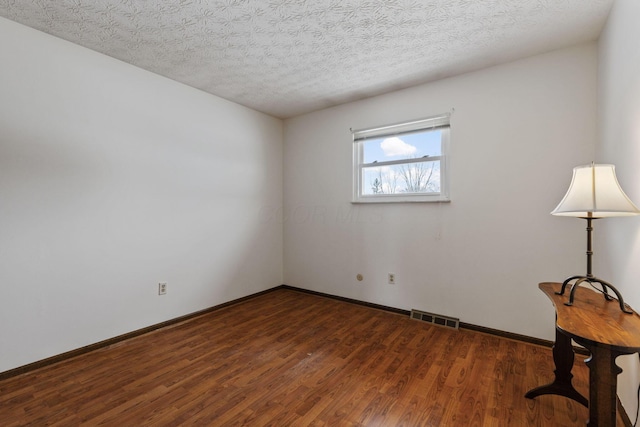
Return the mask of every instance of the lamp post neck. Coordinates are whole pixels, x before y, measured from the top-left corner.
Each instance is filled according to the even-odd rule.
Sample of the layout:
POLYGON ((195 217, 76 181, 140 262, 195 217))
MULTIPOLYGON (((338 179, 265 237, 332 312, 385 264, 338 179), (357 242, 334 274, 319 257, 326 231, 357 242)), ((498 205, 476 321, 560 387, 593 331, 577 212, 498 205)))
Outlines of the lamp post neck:
POLYGON ((586 253, 587 257, 587 271, 586 278, 593 278, 592 269, 592 258, 593 254, 592 245, 592 233, 593 229, 592 222, 594 218, 590 217, 586 217, 587 223, 587 249, 586 253))

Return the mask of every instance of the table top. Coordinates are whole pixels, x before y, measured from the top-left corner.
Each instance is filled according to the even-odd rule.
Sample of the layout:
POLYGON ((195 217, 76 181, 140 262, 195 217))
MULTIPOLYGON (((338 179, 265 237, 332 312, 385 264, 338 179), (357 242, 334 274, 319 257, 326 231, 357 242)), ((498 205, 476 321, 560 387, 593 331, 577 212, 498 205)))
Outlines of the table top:
POLYGON ((626 352, 635 352, 640 351, 640 316, 636 313, 628 314, 621 312, 618 300, 607 301, 601 293, 581 285, 575 291, 573 306, 567 306, 563 304, 569 300, 570 287, 566 289, 564 295, 555 295, 561 290, 562 283, 544 282, 539 284, 539 288, 552 300, 557 315, 556 326, 569 335, 595 345, 608 346, 626 352))

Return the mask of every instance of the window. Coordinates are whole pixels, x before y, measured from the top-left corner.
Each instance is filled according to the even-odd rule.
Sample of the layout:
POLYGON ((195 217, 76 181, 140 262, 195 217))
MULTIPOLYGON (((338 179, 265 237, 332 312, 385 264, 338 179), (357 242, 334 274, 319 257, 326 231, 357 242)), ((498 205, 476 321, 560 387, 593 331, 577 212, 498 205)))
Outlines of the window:
POLYGON ((448 192, 447 157, 449 137, 449 114, 422 120, 364 130, 352 131, 354 145, 353 149, 354 157, 353 202, 357 203, 449 201, 448 192))

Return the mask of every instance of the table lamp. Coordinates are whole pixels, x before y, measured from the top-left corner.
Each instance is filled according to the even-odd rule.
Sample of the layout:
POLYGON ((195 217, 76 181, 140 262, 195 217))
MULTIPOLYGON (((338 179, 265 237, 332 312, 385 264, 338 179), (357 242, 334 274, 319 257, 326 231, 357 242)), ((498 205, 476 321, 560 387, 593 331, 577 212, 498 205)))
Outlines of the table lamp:
POLYGON ((615 172, 615 166, 608 164, 593 164, 578 166, 573 169, 573 177, 567 193, 558 205, 551 213, 552 215, 582 218, 587 219, 587 274, 572 276, 564 281, 559 295, 563 295, 567 286, 572 282, 569 300, 565 305, 573 305, 575 290, 582 283, 586 282, 595 288, 594 284, 599 283, 601 287, 601 291, 607 300, 613 300, 612 296, 608 293, 608 289, 614 292, 619 302, 621 310, 626 313, 633 313, 626 305, 619 291, 611 284, 594 276, 592 272, 592 220, 600 218, 623 216, 631 216, 640 214, 640 210, 633 204, 620 187, 615 172))

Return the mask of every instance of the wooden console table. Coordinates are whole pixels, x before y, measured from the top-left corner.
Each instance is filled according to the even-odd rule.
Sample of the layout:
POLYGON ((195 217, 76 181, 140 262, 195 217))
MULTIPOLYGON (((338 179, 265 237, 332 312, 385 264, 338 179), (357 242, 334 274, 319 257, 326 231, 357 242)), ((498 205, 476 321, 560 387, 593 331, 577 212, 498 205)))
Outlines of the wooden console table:
POLYGON ((556 311, 556 340, 553 349, 553 355, 555 366, 555 380, 550 384, 535 388, 526 393, 525 397, 532 398, 546 394, 562 395, 589 407, 589 420, 586 424, 591 427, 616 427, 616 394, 617 376, 622 370, 614 363, 617 356, 624 354, 632 354, 640 351, 640 317, 637 313, 629 314, 622 313, 617 300, 607 301, 600 293, 585 287, 577 288, 573 307, 564 304, 568 299, 568 291, 563 296, 555 293, 561 289, 561 283, 539 283, 539 288, 551 299, 556 311), (571 342, 572 339, 589 350, 592 356, 585 361, 589 368, 589 400, 576 391, 571 382, 572 376, 571 371, 574 360, 574 354, 571 342))

